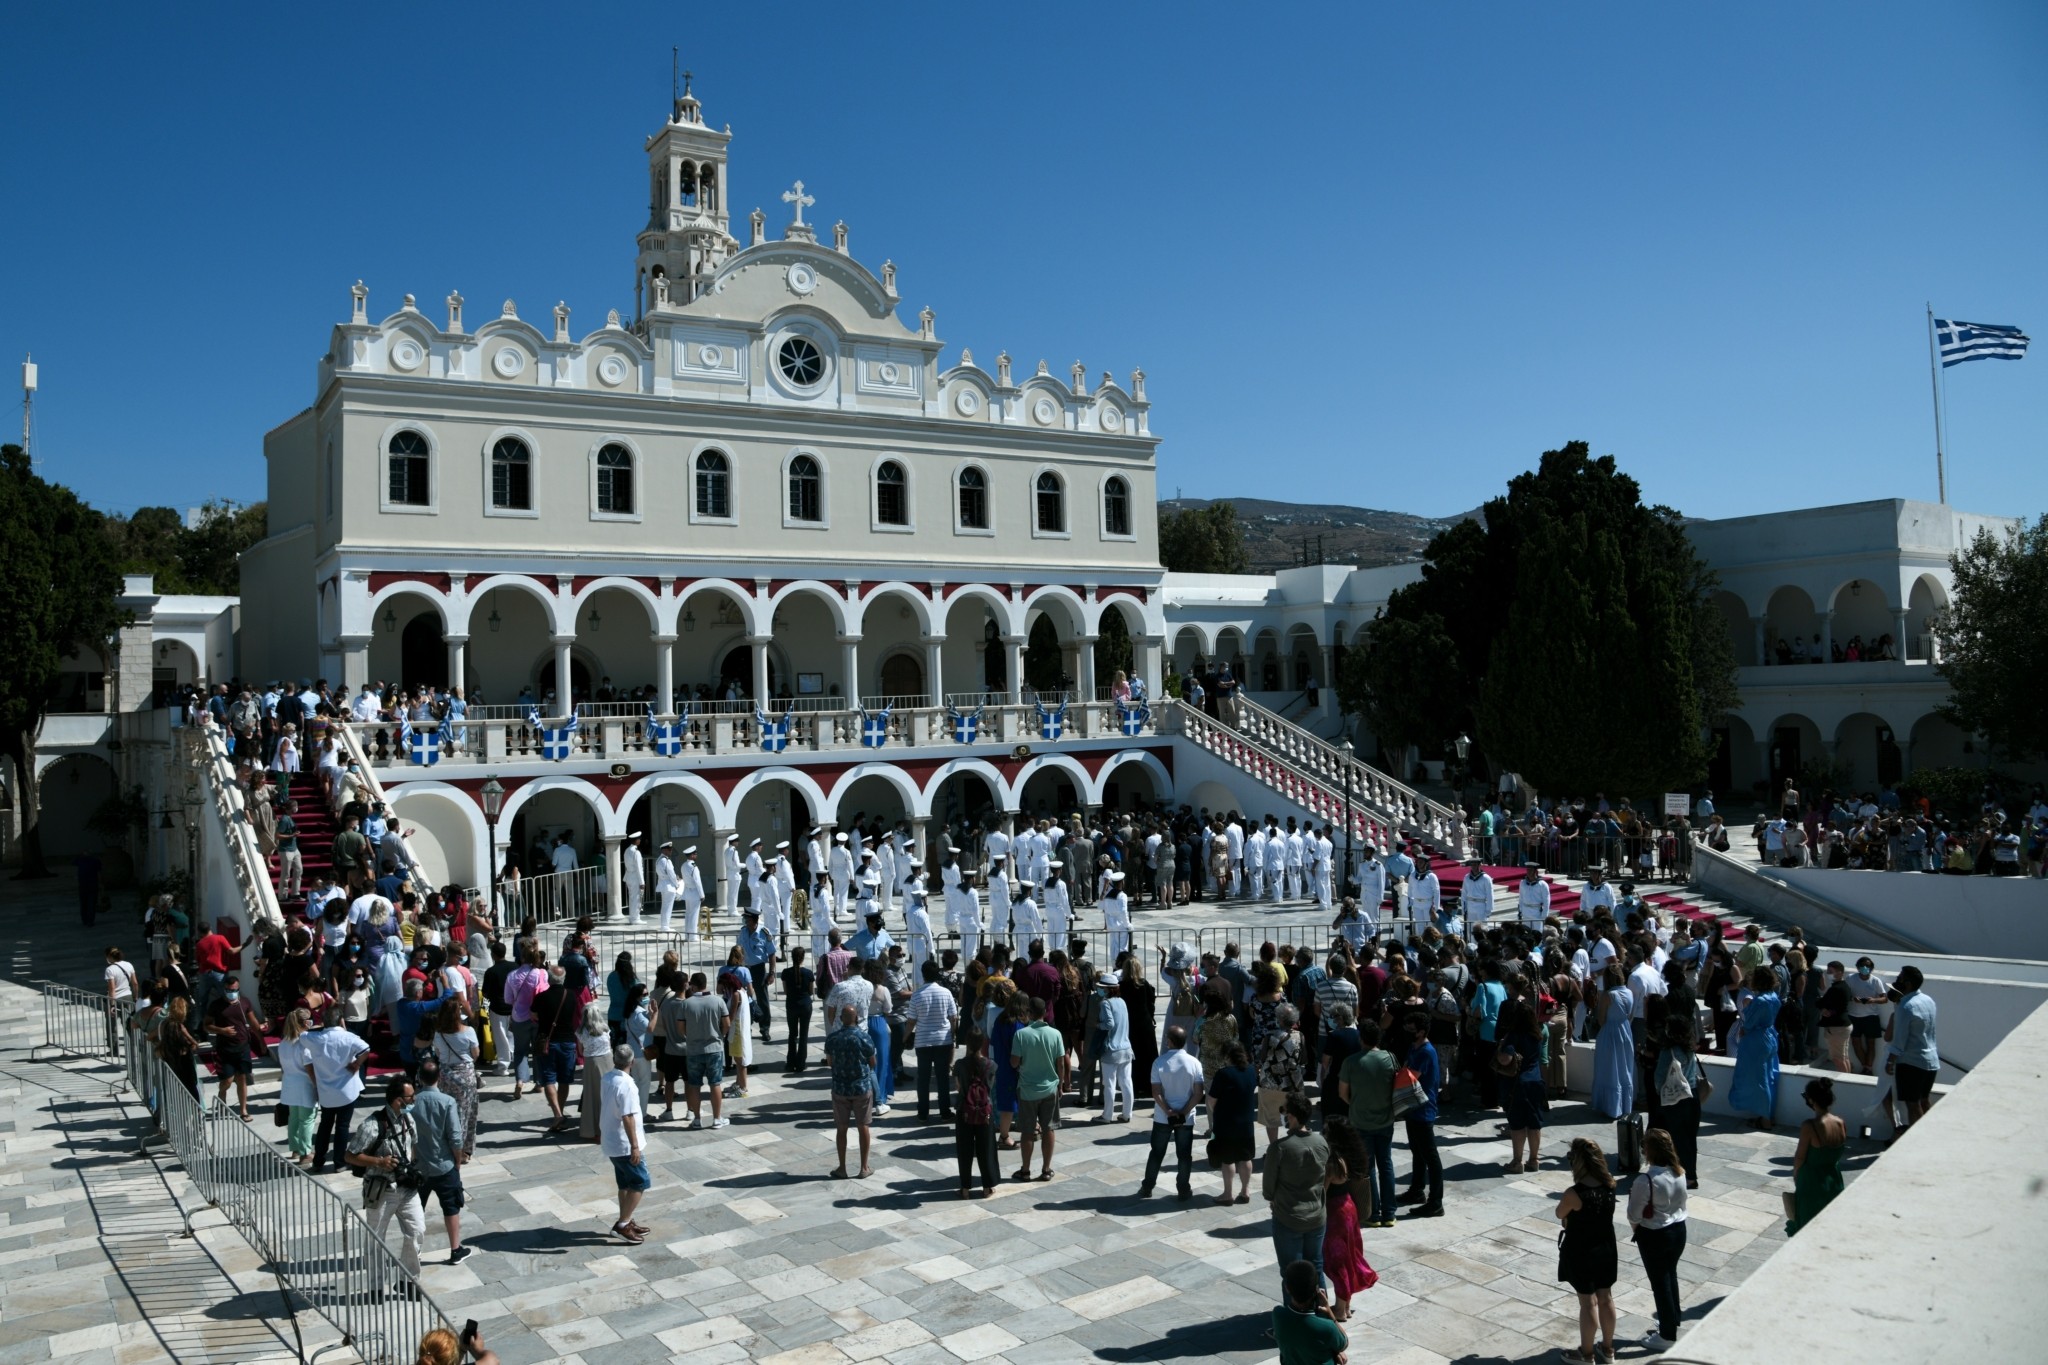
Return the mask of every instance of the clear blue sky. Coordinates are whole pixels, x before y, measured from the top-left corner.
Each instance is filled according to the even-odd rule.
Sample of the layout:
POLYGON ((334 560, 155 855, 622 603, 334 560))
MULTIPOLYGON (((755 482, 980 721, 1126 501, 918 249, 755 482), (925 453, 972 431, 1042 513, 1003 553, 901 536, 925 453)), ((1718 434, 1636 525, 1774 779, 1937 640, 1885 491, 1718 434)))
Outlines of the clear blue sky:
POLYGON ((313 401, 314 364, 360 276, 380 317, 413 291, 432 315, 452 287, 487 317, 508 296, 531 318, 565 298, 579 333, 630 302, 634 233, 645 217, 643 138, 665 117, 671 43, 681 43, 711 121, 733 125, 733 205, 787 221, 778 193, 799 176, 867 264, 897 261, 907 316, 929 303, 949 348, 1149 375, 1164 492, 1346 502, 1442 515, 1474 506, 1548 447, 1577 436, 1618 457, 1654 498, 1707 517, 1876 497, 1935 495, 1924 301, 1946 316, 2030 327, 2033 356, 1949 371, 1952 500, 1971 510, 2036 513, 2048 497, 2048 6, 1981 4, 1123 6, 860 5, 503 7, 423 6, 16 6, 0 112, 0 354, 10 368, 31 348, 43 368, 37 428, 43 467, 105 508, 262 496, 261 434, 313 401))

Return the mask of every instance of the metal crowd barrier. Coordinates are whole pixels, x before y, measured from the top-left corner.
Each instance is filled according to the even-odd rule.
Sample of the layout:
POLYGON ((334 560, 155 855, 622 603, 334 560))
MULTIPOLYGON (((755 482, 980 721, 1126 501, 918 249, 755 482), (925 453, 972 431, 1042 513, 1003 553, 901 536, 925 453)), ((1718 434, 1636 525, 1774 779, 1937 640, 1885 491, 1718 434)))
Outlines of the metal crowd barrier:
POLYGON ((46 981, 36 983, 42 997, 45 1043, 31 1049, 31 1057, 48 1050, 80 1057, 116 1059, 122 1056, 126 1017, 132 1008, 131 1002, 114 1003, 106 994, 46 981))
POLYGON ((430 1329, 451 1327, 450 1319, 404 1270, 398 1258, 349 1201, 294 1164, 232 1112, 211 1112, 158 1060, 151 1064, 161 1126, 178 1158, 199 1191, 257 1251, 288 1300, 301 1299, 342 1333, 344 1341, 369 1365, 408 1365, 417 1358, 418 1343, 430 1329))

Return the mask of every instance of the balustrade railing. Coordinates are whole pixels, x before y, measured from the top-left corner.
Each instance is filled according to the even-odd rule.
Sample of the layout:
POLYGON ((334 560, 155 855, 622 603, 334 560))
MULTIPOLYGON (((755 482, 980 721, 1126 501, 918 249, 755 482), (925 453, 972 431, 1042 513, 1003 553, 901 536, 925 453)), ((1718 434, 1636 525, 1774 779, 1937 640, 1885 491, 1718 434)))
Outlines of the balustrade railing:
POLYGON ((352 754, 370 768, 453 765, 464 766, 526 761, 571 760, 616 762, 655 757, 734 755, 959 745, 956 714, 976 717, 973 743, 1040 743, 1103 738, 1144 738, 1158 733, 1159 705, 1124 707, 1113 701, 1058 700, 1049 695, 1041 702, 965 701, 934 708, 922 698, 863 698, 861 708, 849 708, 843 698, 828 698, 824 707, 795 704, 767 715, 780 736, 764 736, 758 713, 749 702, 741 709, 704 711, 695 703, 688 714, 659 716, 650 725, 644 705, 617 715, 580 712, 573 729, 564 718, 547 718, 536 728, 524 710, 517 715, 469 714, 459 721, 416 723, 408 739, 397 723, 378 721, 340 724, 352 754), (1048 712, 1058 717, 1056 736, 1047 736, 1048 712), (873 743, 873 722, 882 722, 880 744, 873 743))

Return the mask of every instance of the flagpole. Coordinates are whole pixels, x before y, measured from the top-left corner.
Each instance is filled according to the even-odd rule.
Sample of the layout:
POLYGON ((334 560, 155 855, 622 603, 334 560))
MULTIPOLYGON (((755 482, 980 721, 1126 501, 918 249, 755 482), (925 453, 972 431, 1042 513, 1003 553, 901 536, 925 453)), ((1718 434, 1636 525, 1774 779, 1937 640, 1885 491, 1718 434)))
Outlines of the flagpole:
POLYGON ((1943 419, 1937 343, 1930 302, 1927 307, 1927 316, 1930 351, 1930 381, 1933 398, 1935 423, 1938 491, 1939 502, 1945 506, 1947 502, 1946 492, 1943 419))

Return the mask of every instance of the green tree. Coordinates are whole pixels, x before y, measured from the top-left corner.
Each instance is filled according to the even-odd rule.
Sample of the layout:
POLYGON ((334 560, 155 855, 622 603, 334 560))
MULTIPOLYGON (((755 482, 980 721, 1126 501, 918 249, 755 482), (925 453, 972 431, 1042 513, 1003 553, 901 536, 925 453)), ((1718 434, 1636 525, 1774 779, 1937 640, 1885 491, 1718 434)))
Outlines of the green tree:
POLYGON ((1636 481, 1619 472, 1612 457, 1591 458, 1584 442, 1543 454, 1538 467, 1511 480, 1506 496, 1487 502, 1480 521, 1463 522, 1436 537, 1428 548, 1421 580, 1395 593, 1347 672, 1340 696, 1386 744, 1438 752, 1463 730, 1489 757, 1546 790, 1644 793, 1686 787, 1703 776, 1710 752, 1706 725, 1735 699, 1733 650, 1709 600, 1715 580, 1669 509, 1643 506, 1636 481))
POLYGON ((1966 732, 1985 735, 1994 753, 2012 762, 2027 762, 2048 753, 2048 717, 2040 706, 2042 678, 2048 677, 2048 620, 2042 612, 2048 601, 2048 514, 2002 538, 1981 528, 1968 547, 1950 558, 1955 583, 1950 606, 1935 625, 1943 656, 1939 668, 1953 691, 1939 713, 1966 732))
POLYGON ((1123 611, 1113 607, 1102 613, 1095 650, 1096 674, 1099 686, 1108 686, 1119 669, 1132 677, 1136 672, 1134 643, 1123 611))
POLYGON ((22 821, 21 878, 50 876, 42 850, 35 759, 40 726, 57 689, 61 661, 79 647, 103 643, 122 622, 120 563, 101 517, 66 488, 40 479, 20 446, 0 446, 0 646, 8 665, 0 671, 0 754, 13 762, 22 821))
POLYGON ((1220 499, 1199 508, 1167 509, 1159 520, 1160 562, 1169 573, 1238 574, 1250 572, 1250 558, 1234 504, 1220 499))
POLYGON ((151 574, 157 592, 237 596, 240 590, 239 555, 267 534, 267 507, 263 502, 245 506, 225 499, 207 502, 189 528, 183 516, 171 507, 144 507, 127 517, 108 517, 104 526, 123 572, 151 574))

